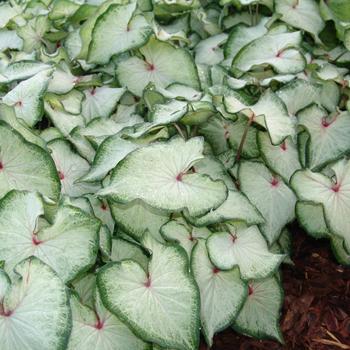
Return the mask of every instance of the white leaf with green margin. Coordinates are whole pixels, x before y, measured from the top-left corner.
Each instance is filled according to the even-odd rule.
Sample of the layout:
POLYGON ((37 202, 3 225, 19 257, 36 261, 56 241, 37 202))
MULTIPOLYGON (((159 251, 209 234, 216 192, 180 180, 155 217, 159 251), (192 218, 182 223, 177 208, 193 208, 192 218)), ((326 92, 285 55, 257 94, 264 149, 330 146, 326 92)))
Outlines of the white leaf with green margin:
POLYGON ((237 318, 233 324, 233 328, 239 332, 260 339, 271 338, 277 340, 282 343, 283 339, 279 326, 280 311, 283 303, 283 290, 276 278, 271 277, 264 280, 256 281, 251 281, 249 284, 249 294, 247 299, 237 318))
MULTIPOLYGON (((0 324, 1 350, 21 350, 25 349, 32 350, 42 349, 43 350, 62 349, 66 348, 71 329, 71 312, 69 306, 68 294, 65 286, 60 279, 51 268, 35 257, 32 257, 19 263, 15 268, 15 273, 11 283, 4 295, 4 299, 0 303, 0 324)), ((0 291, 5 282, 0 278, 0 291)))
POLYGON ((96 275, 90 272, 85 274, 79 275, 75 280, 71 281, 71 285, 73 286, 75 292, 79 295, 79 299, 81 303, 92 308, 94 307, 94 299, 95 295, 94 295, 96 288, 96 275))
POLYGON ((183 97, 182 98, 192 102, 199 101, 203 96, 203 92, 202 92, 184 84, 174 83, 170 85, 165 89, 173 95, 173 96, 169 98, 183 97))
POLYGON ((332 80, 336 82, 341 83, 344 81, 344 75, 348 72, 348 68, 337 67, 337 66, 327 62, 322 61, 320 62, 319 63, 318 68, 315 72, 315 75, 320 79, 326 81, 332 81, 332 80))
POLYGON ((23 39, 23 49, 26 53, 30 53, 34 50, 39 49, 43 44, 43 39, 44 35, 50 28, 50 22, 47 15, 41 15, 40 16, 36 16, 26 22, 26 24, 17 28, 17 32, 19 36, 23 39))
POLYGON ((93 214, 99 219, 100 219, 103 224, 107 225, 110 231, 112 232, 114 231, 114 227, 115 225, 114 220, 112 217, 111 210, 107 202, 101 200, 97 198, 93 195, 88 195, 85 197, 87 197, 90 203, 93 210, 93 214))
POLYGON ((299 111, 312 104, 318 102, 320 98, 319 93, 317 87, 306 80, 298 79, 284 86, 276 92, 277 96, 284 102, 287 108, 288 112, 291 117, 295 116, 299 111))
POLYGON ((200 303, 198 287, 190 273, 185 252, 180 247, 163 245, 152 238, 149 234, 145 234, 142 240, 143 245, 153 253, 148 268, 148 274, 135 262, 131 260, 125 260, 121 262, 108 265, 100 270, 97 279, 98 285, 104 305, 124 322, 128 324, 133 331, 147 341, 156 343, 165 347, 172 347, 185 350, 197 350, 199 343, 199 313, 200 303))
POLYGON ((273 244, 278 238, 284 226, 295 218, 294 208, 296 202, 296 198, 293 192, 279 177, 272 174, 264 164, 256 162, 242 162, 239 168, 239 174, 240 188, 250 201, 260 212, 266 221, 259 226, 269 245, 273 244))
POLYGON ((349 190, 350 184, 350 161, 343 159, 335 163, 331 168, 334 172, 335 176, 334 180, 320 173, 315 173, 308 169, 299 171, 294 174, 291 180, 291 184, 299 199, 303 201, 310 201, 322 204, 324 209, 325 220, 330 231, 334 234, 344 238, 346 249, 350 252, 350 237, 349 233, 350 217, 350 194, 349 190))
POLYGON ((95 118, 99 117, 106 118, 110 116, 114 109, 117 103, 126 90, 123 88, 111 88, 107 86, 101 86, 103 87, 98 87, 87 90, 84 91, 85 98, 82 104, 82 114, 87 122, 88 122, 95 118))
POLYGON ((168 222, 161 227, 160 231, 164 239, 170 242, 175 242, 182 246, 185 250, 190 258, 193 247, 197 244, 198 238, 202 238, 206 239, 211 233, 209 229, 205 227, 200 228, 193 226, 189 226, 183 218, 180 217, 168 222))
POLYGON ((262 156, 269 168, 274 172, 281 176, 286 183, 289 183, 290 178, 294 172, 302 167, 299 161, 299 156, 297 146, 290 137, 285 139, 281 145, 275 146, 271 144, 271 141, 267 133, 263 132, 258 132, 258 143, 260 150, 262 156))
POLYGON ((123 139, 118 135, 114 135, 107 138, 101 143, 96 152, 96 154, 89 171, 80 181, 99 181, 103 179, 108 173, 111 170, 130 153, 140 147, 136 144, 128 140, 123 139))
POLYGON ((127 120, 122 122, 116 121, 111 118, 96 118, 89 122, 89 123, 85 128, 81 128, 80 134, 87 138, 89 141, 97 146, 101 145, 104 140, 109 136, 116 135, 124 129, 128 130, 126 131, 135 130, 127 127, 133 127, 135 124, 139 124, 144 121, 139 115, 133 114, 127 120))
POLYGON ((187 111, 187 103, 183 101, 174 100, 170 100, 169 102, 162 104, 158 104, 154 105, 150 114, 150 118, 149 118, 154 126, 167 124, 178 121, 182 117, 184 116, 187 111))
POLYGON ((335 114, 328 116, 327 111, 320 107, 314 105, 305 109, 298 114, 299 125, 303 126, 307 131, 310 137, 310 141, 307 148, 306 153, 307 164, 310 169, 320 169, 328 163, 340 158, 350 150, 350 141, 349 137, 350 129, 350 112, 336 112, 335 114))
POLYGON ((52 7, 49 14, 49 19, 53 21, 63 20, 68 20, 69 17, 73 16, 75 12, 80 8, 79 4, 72 1, 66 0, 56 0, 52 5, 52 7))
POLYGON ((138 3, 134 2, 126 5, 115 4, 110 6, 97 20, 93 30, 88 55, 88 63, 106 64, 112 56, 141 46, 145 44, 153 30, 142 15, 133 16, 138 3))
POLYGON ((328 238, 331 234, 329 230, 325 221, 323 208, 322 204, 312 202, 302 201, 298 201, 295 208, 298 221, 302 228, 309 234, 313 237, 317 239, 322 238, 328 238))
POLYGON ((41 119, 43 112, 43 105, 42 98, 47 88, 51 72, 49 71, 45 71, 39 73, 31 78, 20 83, 13 89, 4 96, 2 101, 7 105, 12 106, 14 108, 17 118, 23 119, 29 126, 33 126, 41 119))
POLYGON ((121 322, 118 318, 105 309, 102 303, 98 291, 95 296, 96 301, 93 309, 81 303, 75 295, 71 295, 70 304, 72 311, 72 331, 67 350, 118 350, 128 350, 132 349, 139 350, 145 350, 150 347, 140 339, 135 336, 126 325, 121 322))
POLYGON ((260 224, 264 223, 264 219, 260 213, 249 201, 242 193, 236 190, 229 189, 228 196, 226 200, 217 209, 209 211, 208 213, 203 216, 199 217, 191 217, 185 214, 186 219, 191 223, 196 226, 202 227, 205 226, 228 221, 244 221, 249 225, 260 224))
POLYGON ((210 176, 212 180, 222 180, 225 184, 229 190, 236 188, 232 179, 229 175, 226 169, 220 161, 214 157, 209 155, 198 161, 195 165, 190 168, 195 173, 202 174, 210 176))
POLYGON ((83 197, 76 197, 78 198, 69 197, 65 195, 64 195, 62 196, 61 197, 60 204, 63 205, 67 205, 76 207, 91 215, 94 215, 94 210, 93 212, 92 206, 87 198, 83 197))
POLYGON ((15 62, 8 65, 4 70, 0 70, 0 83, 8 83, 17 80, 22 80, 27 79, 42 71, 52 68, 50 65, 35 61, 21 61, 19 62, 15 62))
POLYGON ((223 61, 224 57, 223 50, 221 47, 226 41, 227 37, 228 37, 226 33, 220 33, 222 34, 215 35, 201 41, 197 44, 194 50, 195 52, 195 60, 196 64, 200 64, 215 65, 223 61))
POLYGON ((141 96, 143 89, 147 86, 149 82, 154 82, 157 87, 165 88, 172 83, 180 83, 188 85, 196 89, 200 88, 197 71, 193 61, 189 53, 183 49, 174 47, 168 43, 159 41, 151 38, 147 44, 140 49, 141 54, 144 56, 145 60, 141 60, 135 56, 119 63, 117 69, 117 75, 120 83, 128 88, 134 94, 141 96))
POLYGON ((41 48, 43 44, 43 38, 45 34, 50 28, 50 22, 47 15, 40 16, 36 16, 28 20, 24 26, 17 27, 17 32, 19 36, 23 39, 23 51, 27 53, 31 53, 32 51, 37 50, 41 48))
POLYGON ((28 127, 26 123, 22 120, 17 118, 15 112, 13 108, 6 105, 0 103, 0 120, 6 122, 7 124, 21 135, 22 135, 25 140, 38 146, 45 150, 47 149, 45 140, 39 134, 38 136, 37 130, 34 130, 28 127))
POLYGON ((67 138, 74 129, 79 126, 85 126, 85 121, 82 115, 78 114, 77 115, 66 112, 63 108, 59 108, 53 104, 50 103, 50 101, 45 101, 44 106, 45 111, 47 116, 52 122, 57 129, 67 138))
POLYGON ((295 74, 304 70, 306 62, 304 57, 298 49, 301 43, 302 37, 300 32, 294 32, 290 33, 266 34, 263 36, 256 39, 241 49, 232 62, 232 68, 236 73, 239 76, 257 66, 269 64, 277 73, 284 74, 295 74))
POLYGON ((16 31, 12 30, 0 30, 0 52, 6 51, 6 50, 10 49, 14 49, 21 50, 23 45, 23 41, 16 33, 16 31))
POLYGON ((77 208, 69 206, 61 206, 58 210, 52 226, 44 228, 38 232, 37 223, 39 216, 43 215, 43 204, 41 199, 36 193, 12 191, 0 201, 0 238, 2 242, 0 253, 0 260, 5 260, 6 273, 11 274, 13 267, 22 260, 33 255, 39 258, 53 268, 64 281, 69 281, 82 271, 86 269, 95 262, 98 246, 98 233, 100 224, 96 219, 77 208), (10 215, 15 209, 17 216, 10 215))
POLYGON ((92 39, 92 33, 96 23, 99 17, 100 16, 107 11, 109 7, 113 4, 117 4, 129 2, 122 0, 123 1, 117 0, 111 0, 103 3, 99 1, 95 4, 98 6, 93 14, 92 13, 82 25, 79 32, 80 38, 80 45, 79 56, 77 57, 81 60, 85 60, 87 59, 89 47, 92 39))
POLYGON ((212 346, 213 342, 213 337, 215 333, 224 329, 232 323, 238 314, 246 298, 247 290, 245 283, 242 282, 238 269, 226 271, 222 271, 218 269, 210 262, 204 239, 199 239, 197 244, 193 250, 191 264, 193 273, 200 290, 201 302, 201 319, 202 329, 208 346, 212 346))
POLYGON ((296 28, 304 30, 310 33, 319 41, 318 36, 321 31, 324 28, 325 24, 320 14, 319 7, 315 0, 280 0, 276 2, 275 9, 276 13, 282 15, 280 19, 284 22, 296 28))
POLYGON ((214 106, 211 102, 207 101, 206 102, 207 96, 205 96, 202 101, 197 101, 193 102, 188 105, 188 111, 185 116, 181 119, 181 123, 185 125, 193 126, 200 125, 204 123, 212 116, 216 114, 216 111, 214 106))
POLYGON ((68 66, 64 65, 61 67, 56 68, 54 72, 51 80, 48 87, 48 92, 51 92, 57 94, 65 94, 72 90, 76 84, 79 80, 77 77, 72 74, 68 66))
POLYGON ((320 90, 319 103, 327 109, 328 111, 333 112, 337 107, 338 106, 341 94, 340 95, 340 90, 337 84, 333 81, 323 81, 325 82, 320 82, 320 90))
POLYGON ((79 197, 85 194, 94 193, 101 187, 98 183, 88 183, 78 182, 79 179, 89 171, 90 167, 89 163, 83 158, 74 152, 68 142, 63 139, 57 139, 52 141, 48 144, 48 148, 50 149, 52 157, 55 163, 61 181, 62 193, 72 197, 79 197))
POLYGON ((70 135, 67 136, 67 140, 69 140, 75 148, 80 155, 84 158, 90 163, 93 161, 96 151, 95 150, 91 144, 84 136, 80 135, 80 129, 78 126, 77 128, 73 129, 70 135))
POLYGON ((252 112, 248 115, 253 119, 253 121, 267 129, 271 138, 272 144, 277 145, 281 143, 286 137, 295 135, 293 123, 287 112, 285 105, 279 97, 275 93, 270 90, 266 90, 260 97, 257 103, 251 106, 246 105, 245 103, 238 94, 233 94, 224 98, 225 107, 229 113, 237 113, 243 111, 249 110, 252 112))
POLYGON ((148 231, 152 234, 157 234, 161 226, 169 220, 169 213, 153 208, 138 199, 129 203, 124 204, 110 201, 110 206, 113 217, 118 226, 135 239, 140 240, 144 232, 148 231))
POLYGON ((57 172, 53 161, 49 154, 44 150, 36 145, 25 141, 17 132, 13 130, 5 123, 0 121, 0 199, 9 191, 13 189, 24 190, 38 191, 53 200, 57 200, 60 192, 60 184, 57 172))
POLYGON ((110 260, 115 262, 119 262, 123 260, 132 260, 136 262, 147 272, 149 260, 147 256, 140 246, 134 243, 132 243, 124 239, 116 237, 112 239, 112 247, 111 251, 110 260))
POLYGON ((231 226, 233 232, 220 232, 212 234, 207 240, 207 247, 210 259, 214 265, 223 270, 228 270, 238 266, 243 279, 247 280, 255 278, 263 278, 272 274, 284 259, 284 255, 274 254, 270 253, 265 240, 261 234, 257 226, 251 226, 247 228, 243 226, 238 228, 231 226))
POLYGON ((76 89, 73 89, 68 93, 64 95, 60 96, 60 101, 62 105, 66 112, 76 115, 81 113, 81 109, 82 102, 84 95, 82 92, 76 89))
POLYGON ((177 122, 186 114, 188 110, 188 106, 187 102, 177 100, 173 99, 163 104, 156 104, 153 106, 149 116, 150 122, 145 122, 135 127, 134 132, 131 136, 133 138, 138 138, 153 130, 159 129, 159 126, 177 122))
POLYGON ((269 18, 262 18, 256 26, 248 26, 243 24, 239 24, 232 28, 226 43, 224 51, 226 59, 233 59, 242 48, 254 40, 262 36, 267 33, 267 29, 265 26, 269 18))
POLYGON ((223 203, 227 196, 227 189, 222 181, 214 181, 209 177, 205 175, 187 172, 196 162, 203 158, 203 138, 197 137, 185 141, 179 137, 174 137, 170 141, 155 143, 132 152, 120 163, 116 167, 113 172, 110 184, 97 193, 102 196, 108 196, 116 201, 124 203, 137 199, 141 199, 153 207, 169 211, 180 211, 186 208, 192 216, 196 216, 204 214, 210 210, 216 208, 223 203))

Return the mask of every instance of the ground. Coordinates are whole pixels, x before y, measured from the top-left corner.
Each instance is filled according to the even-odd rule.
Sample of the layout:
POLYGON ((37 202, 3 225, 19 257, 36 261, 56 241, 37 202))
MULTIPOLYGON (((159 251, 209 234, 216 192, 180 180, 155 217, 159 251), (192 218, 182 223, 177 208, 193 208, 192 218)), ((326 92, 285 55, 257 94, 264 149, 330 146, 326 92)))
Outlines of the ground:
MULTIPOLYGON (((295 267, 287 266, 282 267, 285 298, 281 322, 281 326, 285 341, 284 346, 272 341, 261 341, 242 336, 229 329, 215 336, 213 350, 333 350, 350 349, 350 269, 336 263, 327 240, 315 240, 307 236, 297 225, 293 224, 290 228, 293 234, 293 253, 292 257, 295 267)), ((206 347, 203 342, 201 350, 205 350, 206 347)))

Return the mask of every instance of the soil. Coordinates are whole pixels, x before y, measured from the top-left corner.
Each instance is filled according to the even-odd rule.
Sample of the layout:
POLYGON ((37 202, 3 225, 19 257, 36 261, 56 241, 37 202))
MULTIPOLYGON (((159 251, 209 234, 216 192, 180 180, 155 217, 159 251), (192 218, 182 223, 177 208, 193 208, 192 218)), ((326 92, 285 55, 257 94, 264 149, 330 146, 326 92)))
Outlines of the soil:
MULTIPOLYGON (((292 256, 295 266, 283 265, 282 272, 285 297, 281 320, 281 327, 285 342, 284 346, 274 341, 255 340, 251 338, 239 335, 229 328, 215 336, 212 350, 332 350, 350 349, 350 269, 337 264, 332 254, 328 240, 315 240, 305 234, 297 225, 293 224, 290 228, 293 235, 293 252, 292 256)), ((201 350, 207 349, 203 342, 201 350)))

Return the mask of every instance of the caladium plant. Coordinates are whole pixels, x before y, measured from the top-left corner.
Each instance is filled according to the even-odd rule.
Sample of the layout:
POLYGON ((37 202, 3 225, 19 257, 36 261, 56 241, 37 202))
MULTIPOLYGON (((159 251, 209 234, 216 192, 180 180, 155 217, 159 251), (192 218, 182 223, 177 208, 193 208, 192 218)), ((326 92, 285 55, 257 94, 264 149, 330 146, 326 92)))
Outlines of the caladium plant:
POLYGON ((350 109, 349 96, 350 2, 341 0, 33 0, 12 0, 0 3, 0 346, 4 350, 102 349, 198 350, 201 336, 211 348, 214 334, 228 327, 246 335, 283 342, 279 321, 283 293, 279 268, 282 263, 291 263, 291 235, 286 226, 296 220, 314 238, 329 238, 337 261, 350 266, 350 159, 350 109))

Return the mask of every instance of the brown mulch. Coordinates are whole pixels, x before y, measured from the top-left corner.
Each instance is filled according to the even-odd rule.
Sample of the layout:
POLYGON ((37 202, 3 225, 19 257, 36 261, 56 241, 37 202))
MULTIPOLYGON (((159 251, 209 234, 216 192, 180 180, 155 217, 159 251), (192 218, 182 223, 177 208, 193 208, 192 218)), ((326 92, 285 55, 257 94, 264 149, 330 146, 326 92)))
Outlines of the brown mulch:
MULTIPOLYGON (((296 225, 291 225, 291 231, 293 235, 293 253, 292 257, 295 267, 286 266, 282 268, 285 298, 281 323, 281 327, 285 342, 284 346, 272 341, 261 341, 242 336, 229 329, 215 336, 212 350, 310 350, 350 350, 350 269, 337 264, 332 254, 328 240, 315 240, 309 237, 296 225)), ((204 344, 201 349, 207 349, 204 344)))

